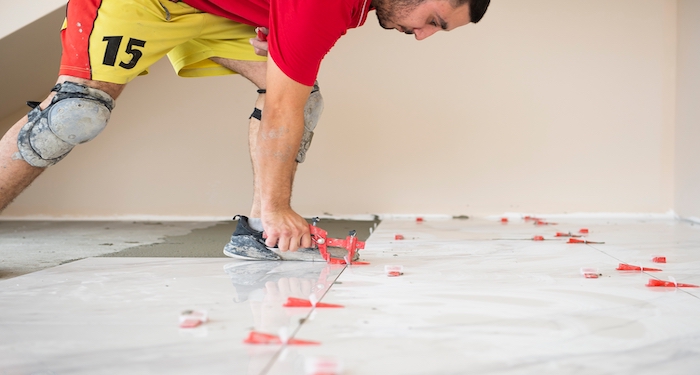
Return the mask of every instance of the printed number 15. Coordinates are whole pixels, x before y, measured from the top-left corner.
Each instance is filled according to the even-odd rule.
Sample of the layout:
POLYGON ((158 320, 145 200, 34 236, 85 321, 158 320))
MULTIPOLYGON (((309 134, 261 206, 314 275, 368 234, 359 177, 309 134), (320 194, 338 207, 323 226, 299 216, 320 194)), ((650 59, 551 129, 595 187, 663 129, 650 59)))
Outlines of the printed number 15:
MULTIPOLYGON (((107 42, 107 45, 103 61, 103 65, 114 66, 116 62, 118 52, 122 42, 123 36, 105 36, 102 40, 107 42)), ((119 66, 126 69, 131 69, 135 67, 138 61, 143 55, 142 51, 134 48, 137 47, 144 47, 146 42, 142 40, 131 38, 130 37, 125 50, 125 52, 132 55, 132 59, 128 63, 120 62, 119 66)))

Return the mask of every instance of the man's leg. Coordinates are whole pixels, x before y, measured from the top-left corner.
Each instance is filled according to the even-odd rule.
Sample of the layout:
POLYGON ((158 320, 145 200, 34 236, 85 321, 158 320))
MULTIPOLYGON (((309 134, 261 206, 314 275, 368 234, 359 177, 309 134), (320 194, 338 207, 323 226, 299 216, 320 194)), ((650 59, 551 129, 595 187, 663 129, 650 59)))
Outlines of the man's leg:
MULTIPOLYGON (((317 249, 301 249, 295 252, 274 252, 267 249, 262 237, 261 204, 260 184, 258 178, 258 166, 256 162, 257 138, 260 125, 260 120, 264 107, 265 95, 264 91, 266 87, 265 83, 266 63, 234 60, 219 58, 210 58, 215 62, 239 73, 252 82, 261 90, 256 100, 254 114, 250 116, 249 129, 249 145, 254 177, 254 195, 249 218, 239 216, 239 222, 230 242, 225 246, 224 253, 229 256, 246 259, 287 260, 322 261, 320 254, 317 249)), ((297 164, 304 161, 306 151, 310 144, 314 129, 317 123, 323 108, 323 101, 317 85, 315 86, 305 108, 305 131, 296 160, 297 164)))
MULTIPOLYGON (((260 91, 255 103, 256 112, 260 115, 263 110, 265 98, 265 84, 266 62, 234 60, 214 57, 210 59, 219 64, 239 73, 257 86, 260 91)), ((257 138, 260 125, 260 119, 253 115, 249 118, 249 149, 254 177, 254 192, 252 205, 249 218, 251 226, 257 230, 262 231, 262 225, 259 221, 261 214, 260 185, 258 179, 257 167, 254 156, 257 149, 257 138)), ((305 132, 297 159, 297 165, 304 160, 306 151, 310 144, 313 132, 318 121, 323 107, 323 102, 317 85, 315 85, 305 109, 305 132)))
MULTIPOLYGON (((305 109, 305 130, 300 149, 297 155, 294 174, 299 163, 303 162, 312 138, 315 127, 320 117, 323 107, 323 101, 317 84, 316 84, 307 102, 305 109)), ((254 191, 253 204, 251 209, 250 218, 254 218, 258 219, 261 217, 260 184, 257 178, 258 174, 254 156, 257 149, 257 137, 260 126, 260 120, 251 115, 249 126, 249 144, 251 159, 253 161, 254 183, 254 191)), ((263 112, 265 94, 261 93, 256 100, 255 108, 263 112)), ((262 230, 262 224, 260 224, 260 230, 262 230)), ((253 225, 257 225, 256 221, 253 225)))
MULTIPOLYGON (((257 178, 258 174, 254 156, 257 148, 257 137, 260 124, 260 120, 251 115, 249 122, 249 149, 253 173, 253 187, 254 189, 252 205, 249 218, 251 219, 249 222, 255 230, 262 231, 262 225, 259 221, 261 214, 261 209, 259 185, 257 178)), ((211 58, 211 60, 232 70, 237 72, 257 86, 261 90, 265 89, 266 62, 254 61, 245 61, 220 58, 211 58)), ((254 108, 263 111, 265 92, 259 93, 254 108)))
POLYGON ((37 177, 43 172, 44 168, 33 167, 22 160, 17 160, 12 157, 18 152, 17 143, 17 136, 21 127, 27 122, 27 115, 20 120, 13 127, 9 129, 0 141, 0 213, 37 177))
MULTIPOLYGON (((44 171, 45 167, 35 167, 31 165, 20 156, 18 148, 18 135, 23 127, 28 123, 28 116, 25 116, 10 128, 0 141, 0 213, 27 187, 44 171)), ((103 91, 114 99, 122 92, 124 85, 96 81, 92 81, 68 76, 60 76, 57 83, 62 83, 66 81, 77 83, 103 91)), ((42 110, 49 106, 56 93, 54 91, 39 105, 42 110)))

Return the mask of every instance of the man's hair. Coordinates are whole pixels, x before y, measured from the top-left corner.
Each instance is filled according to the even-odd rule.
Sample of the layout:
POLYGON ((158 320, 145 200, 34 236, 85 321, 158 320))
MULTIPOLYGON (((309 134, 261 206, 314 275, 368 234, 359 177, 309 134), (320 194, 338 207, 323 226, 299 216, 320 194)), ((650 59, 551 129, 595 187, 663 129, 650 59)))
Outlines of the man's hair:
POLYGON ((490 3, 490 0, 457 0, 457 5, 459 6, 463 5, 467 3, 469 4, 470 16, 472 23, 477 23, 481 20, 485 13, 490 3))

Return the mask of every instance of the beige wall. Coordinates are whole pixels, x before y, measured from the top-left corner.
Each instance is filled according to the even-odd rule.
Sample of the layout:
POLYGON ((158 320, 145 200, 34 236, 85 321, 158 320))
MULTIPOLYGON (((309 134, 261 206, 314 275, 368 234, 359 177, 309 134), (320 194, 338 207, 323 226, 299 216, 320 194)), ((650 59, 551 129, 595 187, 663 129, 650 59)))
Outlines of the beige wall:
MULTIPOLYGON (((418 42, 396 32, 382 31, 372 13, 365 27, 349 32, 323 62, 320 80, 327 106, 308 158, 297 174, 293 206, 303 214, 355 214, 374 213, 495 214, 503 212, 667 212, 674 204, 674 148, 676 48, 676 2, 669 0, 495 0, 483 22, 418 42)), ((165 61, 154 65, 151 75, 134 80, 120 99, 110 125, 98 139, 75 150, 65 161, 47 171, 30 189, 5 211, 4 216, 39 215, 109 216, 120 215, 228 216, 247 212, 251 195, 250 174, 246 146, 246 123, 255 95, 253 86, 239 77, 178 79, 165 61)))
POLYGON ((10 0, 0 0, 0 5, 3 10, 3 14, 0 18, 3 22, 0 22, 0 39, 18 30, 28 24, 63 6, 67 2, 64 0, 31 0, 31 7, 25 2, 10 0))
POLYGON ((677 111, 678 123, 676 133, 676 209, 679 215, 700 220, 700 83, 700 23, 700 2, 693 0, 680 0, 678 4, 678 77, 677 111))

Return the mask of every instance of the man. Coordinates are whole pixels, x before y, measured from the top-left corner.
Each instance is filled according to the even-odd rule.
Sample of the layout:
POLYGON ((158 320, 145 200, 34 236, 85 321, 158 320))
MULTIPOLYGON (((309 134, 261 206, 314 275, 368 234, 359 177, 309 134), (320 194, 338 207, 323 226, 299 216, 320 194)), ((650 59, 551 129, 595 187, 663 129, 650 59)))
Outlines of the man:
POLYGON ((239 73, 256 85, 259 93, 251 119, 249 141, 254 174, 254 199, 249 218, 239 215, 239 223, 224 251, 226 255, 248 259, 318 259, 317 251, 312 248, 308 225, 290 206, 292 184, 297 164, 303 161, 322 107, 322 99, 315 81, 323 57, 346 31, 364 24, 370 10, 375 10, 381 27, 413 35, 420 41, 441 30, 448 31, 482 19, 490 0, 134 0, 69 0, 62 35, 63 52, 57 85, 43 102, 34 104, 34 109, 10 129, 0 141, 0 211, 4 208, 47 167, 58 162, 76 145, 94 139, 107 124, 115 100, 129 82, 166 54, 179 75, 195 77, 239 73))

